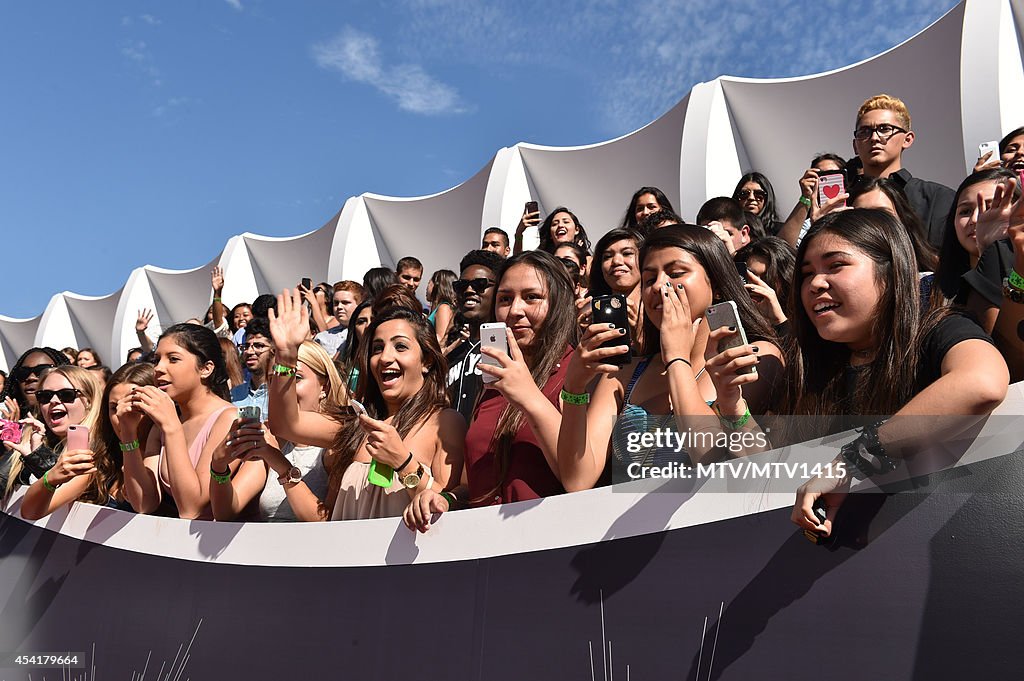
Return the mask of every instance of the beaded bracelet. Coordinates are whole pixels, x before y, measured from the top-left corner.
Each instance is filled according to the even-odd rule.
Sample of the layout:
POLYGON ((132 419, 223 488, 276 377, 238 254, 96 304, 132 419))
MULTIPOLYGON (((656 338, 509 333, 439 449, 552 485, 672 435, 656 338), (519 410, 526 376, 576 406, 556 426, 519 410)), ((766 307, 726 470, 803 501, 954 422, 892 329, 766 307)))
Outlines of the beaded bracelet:
POLYGON ((230 468, 222 473, 215 470, 211 464, 210 472, 211 480, 216 483, 221 485, 230 483, 231 479, 230 468))
POLYGON ((118 444, 121 452, 128 452, 140 449, 140 444, 138 439, 132 441, 127 443, 122 442, 118 444))
POLYGON ((1024 289, 1018 288, 1011 284, 1008 278, 1003 279, 1002 293, 1004 297, 1015 303, 1024 304, 1024 289))
POLYGON ((294 377, 297 371, 296 367, 290 367, 285 365, 279 364, 275 364, 272 369, 272 373, 276 375, 284 376, 289 377, 294 377))
POLYGON ((560 398, 564 403, 578 405, 588 405, 590 400, 590 393, 582 393, 578 394, 569 392, 563 388, 560 392, 560 398))
POLYGON ((1016 289, 1024 291, 1024 277, 1011 267, 1008 278, 1008 284, 1016 289))

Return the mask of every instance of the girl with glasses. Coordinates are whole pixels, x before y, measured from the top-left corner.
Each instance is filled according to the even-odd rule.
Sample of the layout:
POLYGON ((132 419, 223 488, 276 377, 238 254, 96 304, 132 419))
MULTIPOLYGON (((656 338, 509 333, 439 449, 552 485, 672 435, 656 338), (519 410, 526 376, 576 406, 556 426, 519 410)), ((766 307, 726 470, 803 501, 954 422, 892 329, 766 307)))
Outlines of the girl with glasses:
POLYGON ((768 178, 760 172, 751 172, 742 176, 737 184, 732 197, 741 204, 743 210, 757 215, 761 220, 767 233, 771 235, 777 234, 781 225, 777 214, 774 190, 768 178))
MULTIPOLYGON (((44 479, 36 482, 26 493, 21 512, 26 519, 38 519, 73 501, 101 505, 125 511, 133 510, 124 496, 121 444, 129 420, 134 420, 134 430, 147 434, 151 423, 136 411, 131 413, 128 397, 132 388, 154 384, 154 369, 150 364, 127 364, 114 373, 98 400, 91 402, 82 424, 96 423, 96 428, 90 428, 90 451, 63 451, 44 479), (99 410, 92 410, 92 404, 98 404, 99 410), (93 411, 98 412, 93 419, 93 411)), ((75 377, 70 367, 49 371, 40 395, 44 420, 49 412, 52 417, 56 400, 42 402, 49 394, 50 376, 60 372, 75 385, 84 385, 87 380, 75 377)), ((69 419, 78 412, 76 401, 64 405, 69 419)), ((77 390, 77 400, 86 400, 85 394, 93 389, 77 390)), ((68 392, 62 396, 58 390, 56 396, 59 401, 72 396, 68 392)), ((93 377, 95 372, 85 372, 93 377)))
POLYGON ((34 347, 22 354, 11 369, 9 378, 5 383, 2 395, 3 405, 7 420, 17 421, 24 415, 36 412, 37 403, 35 395, 42 372, 47 369, 70 364, 68 358, 61 352, 53 348, 45 347, 34 347))
MULTIPOLYGON (((3 443, 19 456, 31 457, 43 471, 43 475, 30 486, 23 501, 21 512, 24 519, 33 520, 43 517, 62 505, 76 499, 84 493, 94 477, 97 458, 104 459, 105 451, 96 428, 102 410, 101 389, 94 372, 79 367, 61 366, 45 371, 39 383, 37 397, 41 421, 31 417, 21 420, 30 435, 20 443, 3 443), (66 442, 70 426, 88 426, 90 434, 89 449, 66 450, 66 442)), ((11 478, 15 477, 13 468, 11 478)))

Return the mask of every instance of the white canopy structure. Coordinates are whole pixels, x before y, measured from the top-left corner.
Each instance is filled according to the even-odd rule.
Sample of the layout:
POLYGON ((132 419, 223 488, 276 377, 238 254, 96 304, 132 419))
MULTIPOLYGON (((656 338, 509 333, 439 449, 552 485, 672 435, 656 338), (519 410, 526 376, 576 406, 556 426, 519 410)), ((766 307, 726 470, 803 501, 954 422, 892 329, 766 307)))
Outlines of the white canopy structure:
POLYGON ((173 271, 147 265, 135 269, 121 290, 99 298, 67 292, 56 294, 42 314, 29 320, 0 316, 0 367, 7 368, 31 345, 94 347, 113 367, 137 341, 134 330, 135 313, 143 307, 155 310, 151 331, 202 314, 210 301, 209 269, 217 263, 226 270, 226 306, 293 285, 303 275, 319 280, 359 279, 370 266, 392 266, 400 256, 416 255, 429 273, 440 268, 454 269, 464 253, 479 245, 483 230, 494 225, 514 231, 526 200, 538 200, 543 213, 560 204, 572 207, 594 240, 621 222, 627 200, 640 185, 660 186, 685 217, 692 217, 707 198, 730 194, 741 173, 756 169, 774 179, 780 206, 795 204, 798 179, 813 155, 824 150, 848 154, 855 112, 865 98, 883 92, 903 98, 911 111, 917 141, 906 157, 906 165, 920 176, 955 187, 975 163, 979 143, 997 138, 1024 123, 1024 61, 1020 50, 1024 33, 1024 3, 1020 0, 965 0, 921 33, 885 53, 836 71, 798 78, 760 80, 724 77, 696 85, 677 105, 649 125, 617 139, 585 147, 555 148, 522 143, 498 150, 490 162, 466 182, 433 196, 402 198, 366 194, 348 199, 340 211, 318 230, 291 238, 273 238, 247 233, 231 238, 217 259, 191 270, 173 271))

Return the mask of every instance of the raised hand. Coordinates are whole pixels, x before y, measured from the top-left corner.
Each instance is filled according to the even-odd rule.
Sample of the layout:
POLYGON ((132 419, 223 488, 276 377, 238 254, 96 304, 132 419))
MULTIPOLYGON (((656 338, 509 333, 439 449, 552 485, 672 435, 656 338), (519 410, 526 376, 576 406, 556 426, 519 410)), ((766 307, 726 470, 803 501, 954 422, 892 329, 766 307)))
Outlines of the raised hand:
POLYGON ((1014 201, 1013 196, 1018 180, 1008 178, 997 185, 991 201, 985 202, 982 194, 979 192, 973 218, 975 222, 975 235, 980 256, 992 243, 1009 237, 1010 226, 1014 225, 1017 231, 1024 229, 1024 200, 1020 199, 1014 201))
POLYGON ((692 352, 697 330, 703 318, 692 319, 690 306, 685 291, 681 285, 674 286, 671 282, 666 282, 662 295, 663 315, 660 331, 663 361, 667 362, 674 358, 679 357, 689 359, 692 352))
POLYGON ((22 441, 16 442, 3 441, 4 447, 21 455, 26 456, 43 444, 44 425, 32 416, 28 416, 18 421, 23 427, 22 441), (26 430, 28 434, 26 438, 26 430))
POLYGON ((482 373, 494 376, 498 379, 488 385, 498 390, 513 406, 523 409, 528 400, 536 398, 540 392, 535 383, 521 351, 511 329, 505 329, 509 346, 509 354, 495 348, 481 347, 481 353, 498 360, 501 366, 497 366, 481 363, 477 365, 482 373))
POLYGON ((726 327, 720 327, 709 334, 705 355, 705 367, 716 388, 716 402, 722 415, 735 420, 743 416, 747 408, 743 399, 742 386, 757 381, 760 375, 755 371, 751 373, 741 373, 739 371, 755 367, 758 362, 757 349, 754 345, 744 345, 718 352, 717 348, 722 340, 738 333, 726 327))
POLYGON ((367 434, 366 449, 372 458, 396 470, 408 459, 409 451, 397 430, 391 424, 372 418, 365 414, 359 414, 359 424, 367 434))
POLYGON ((172 428, 180 425, 174 401, 165 392, 154 386, 134 386, 129 394, 132 401, 132 410, 140 410, 165 432, 172 428))
POLYGON ((145 332, 148 328, 149 324, 153 317, 153 311, 149 309, 143 309, 138 311, 138 317, 135 326, 135 330, 139 333, 145 332))
POLYGON ((293 363, 297 356, 299 346, 307 337, 309 333, 309 314, 303 301, 302 293, 297 289, 291 290, 285 289, 277 298, 277 310, 270 309, 268 313, 269 324, 277 355, 280 361, 293 363))
POLYGON ((64 450, 59 456, 53 467, 47 472, 46 480, 51 485, 56 486, 66 483, 78 476, 91 473, 96 470, 93 451, 79 449, 77 450, 64 450))
POLYGON ((540 215, 539 210, 531 212, 524 208, 524 211, 520 221, 518 224, 515 232, 517 236, 523 235, 527 228, 535 227, 539 225, 541 221, 539 215, 540 215))
POLYGON ((581 338, 567 368, 565 383, 569 392, 579 393, 584 391, 593 377, 600 373, 615 373, 621 368, 617 365, 607 363, 608 358, 627 353, 628 345, 605 348, 600 347, 603 343, 621 338, 625 330, 616 328, 614 324, 608 324, 591 324, 581 338))
POLYGON ((219 294, 223 290, 224 284, 224 280, 223 269, 216 265, 211 272, 211 284, 213 291, 219 294))
POLYGON ((787 319, 779 301, 776 292, 758 276, 748 270, 748 277, 749 283, 745 284, 745 288, 750 292, 753 301, 764 316, 774 324, 780 324, 787 319))

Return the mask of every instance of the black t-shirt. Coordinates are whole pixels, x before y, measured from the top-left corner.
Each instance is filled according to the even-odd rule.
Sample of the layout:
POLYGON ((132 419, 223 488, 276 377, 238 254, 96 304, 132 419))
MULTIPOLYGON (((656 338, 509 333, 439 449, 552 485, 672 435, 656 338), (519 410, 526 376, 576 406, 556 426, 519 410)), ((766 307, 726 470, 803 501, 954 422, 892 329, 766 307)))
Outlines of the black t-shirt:
POLYGON ((907 169, 904 168, 888 176, 902 187, 910 205, 926 227, 928 241, 935 249, 941 249, 948 215, 953 206, 954 190, 942 184, 913 177, 907 169))
MULTIPOLYGON (((940 378, 942 373, 941 369, 943 360, 950 349, 961 342, 974 339, 982 340, 992 344, 992 339, 976 322, 960 313, 952 313, 938 322, 923 340, 919 356, 916 380, 915 394, 919 393, 940 378)), ((857 367, 847 367, 844 376, 847 396, 853 394, 858 378, 870 365, 862 365, 857 367)), ((844 395, 844 402, 849 402, 844 395)))
POLYGON ((477 366, 481 357, 479 341, 472 343, 468 341, 463 341, 446 356, 449 368, 448 379, 448 393, 451 407, 460 412, 469 424, 472 420, 474 408, 483 385, 482 377, 477 366))
POLYGON ((1002 281, 1009 276, 1009 272, 1013 265, 1014 256, 1011 244, 1007 238, 991 244, 981 256, 975 268, 963 274, 961 284, 955 301, 961 304, 965 303, 971 289, 974 290, 992 306, 999 307, 1002 302, 1002 281))

